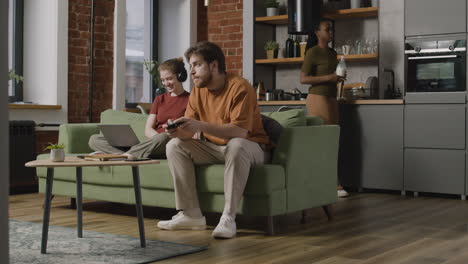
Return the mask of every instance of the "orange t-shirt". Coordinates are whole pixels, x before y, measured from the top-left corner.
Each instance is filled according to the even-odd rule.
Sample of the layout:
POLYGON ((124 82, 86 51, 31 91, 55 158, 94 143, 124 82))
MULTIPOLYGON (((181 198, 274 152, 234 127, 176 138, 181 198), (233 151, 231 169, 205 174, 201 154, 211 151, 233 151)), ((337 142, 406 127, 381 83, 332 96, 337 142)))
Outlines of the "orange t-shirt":
MULTIPOLYGON (((260 113, 254 89, 246 80, 238 76, 231 74, 227 74, 224 88, 220 90, 212 92, 205 88, 194 88, 191 92, 185 115, 185 117, 193 118, 202 121, 213 124, 221 125, 228 124, 233 124, 248 130, 247 139, 258 143, 269 144, 269 139, 263 127, 260 113)), ((204 135, 209 141, 219 145, 225 145, 230 140, 204 133, 204 135)))

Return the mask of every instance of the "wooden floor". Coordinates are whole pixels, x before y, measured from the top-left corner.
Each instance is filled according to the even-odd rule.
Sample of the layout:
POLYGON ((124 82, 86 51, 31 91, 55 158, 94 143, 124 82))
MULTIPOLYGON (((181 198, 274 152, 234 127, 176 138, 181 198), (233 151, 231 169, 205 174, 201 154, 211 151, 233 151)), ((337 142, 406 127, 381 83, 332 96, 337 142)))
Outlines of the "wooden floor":
MULTIPOLYGON (((308 211, 307 224, 300 224, 300 214, 295 214, 277 219, 282 231, 274 236, 267 236, 262 232, 264 218, 239 218, 238 223, 240 229, 237 238, 226 240, 217 240, 210 237, 213 226, 207 231, 169 231, 159 230, 156 226, 157 219, 168 219, 174 211, 167 209, 144 207, 147 239, 156 239, 196 245, 208 245, 209 249, 202 252, 166 260, 157 263, 185 263, 189 264, 222 263, 299 263, 342 264, 366 263, 433 264, 439 263, 450 264, 468 264, 468 202, 459 200, 455 197, 403 197, 398 194, 362 193, 339 201, 334 207, 334 220, 328 222, 321 208, 308 211)), ((138 227, 133 207, 110 203, 85 201, 84 208, 84 229, 89 230, 138 237, 138 227)), ((26 221, 41 222, 43 194, 15 195, 10 197, 10 218, 26 221)), ((69 208, 69 198, 55 197, 52 204, 51 225, 70 227, 76 227, 75 210, 69 208)), ((216 224, 220 214, 209 214, 208 223, 212 225, 216 224)))

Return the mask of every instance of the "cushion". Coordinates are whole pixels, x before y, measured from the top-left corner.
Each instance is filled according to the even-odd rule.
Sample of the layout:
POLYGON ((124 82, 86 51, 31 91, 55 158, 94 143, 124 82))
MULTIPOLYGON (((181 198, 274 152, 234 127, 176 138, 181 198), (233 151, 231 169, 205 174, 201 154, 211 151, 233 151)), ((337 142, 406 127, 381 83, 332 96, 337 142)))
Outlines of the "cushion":
POLYGON ((302 126, 306 126, 307 124, 305 113, 303 109, 292 109, 290 110, 278 112, 262 113, 264 115, 276 120, 282 126, 286 128, 293 127, 302 126))
POLYGON ((261 114, 263 127, 266 133, 269 137, 270 141, 276 145, 278 145, 278 144, 283 128, 277 121, 267 116, 261 114))

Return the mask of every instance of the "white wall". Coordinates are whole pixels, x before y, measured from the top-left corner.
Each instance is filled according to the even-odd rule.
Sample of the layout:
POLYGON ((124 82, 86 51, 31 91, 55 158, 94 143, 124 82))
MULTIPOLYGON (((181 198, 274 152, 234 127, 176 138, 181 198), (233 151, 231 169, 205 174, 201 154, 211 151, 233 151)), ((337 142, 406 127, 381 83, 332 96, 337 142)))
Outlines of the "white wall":
MULTIPOLYGON (((0 40, 0 89, 0 102, 0 146, 8 146, 8 109, 7 111, 8 90, 5 88, 8 87, 7 75, 8 69, 8 39, 6 36, 8 36, 8 1, 0 1, 0 36, 4 36, 0 40)), ((9 236, 8 213, 9 172, 9 152, 8 147, 2 147, 0 150, 0 226, 0 263, 9 263, 9 236)))
POLYGON ((24 80, 23 87, 24 101, 30 101, 34 103, 52 105, 62 105, 62 110, 10 110, 10 119, 15 120, 26 119, 38 122, 57 123, 67 123, 68 83, 68 1, 58 0, 24 0, 24 80))
POLYGON ((244 20, 243 27, 243 77, 248 80, 253 84, 254 80, 253 81, 254 57, 253 50, 254 52, 253 39, 254 23, 250 22, 254 20, 254 1, 247 1, 243 0, 243 22, 244 20))
MULTIPOLYGON (((159 0, 159 26, 158 35, 159 41, 158 60, 161 61, 177 57, 184 57, 184 52, 192 45, 196 43, 197 39, 197 5, 196 1, 188 0, 181 0, 177 1, 169 0, 159 0)), ((184 84, 184 89, 190 92, 190 77, 184 84)), ((186 68, 188 71, 188 64, 186 61, 186 68)))
POLYGON ((126 85, 125 74, 126 74, 125 70, 126 60, 125 56, 126 26, 126 0, 115 0, 114 23, 114 59, 113 82, 113 109, 122 110, 125 106, 125 93, 126 85))

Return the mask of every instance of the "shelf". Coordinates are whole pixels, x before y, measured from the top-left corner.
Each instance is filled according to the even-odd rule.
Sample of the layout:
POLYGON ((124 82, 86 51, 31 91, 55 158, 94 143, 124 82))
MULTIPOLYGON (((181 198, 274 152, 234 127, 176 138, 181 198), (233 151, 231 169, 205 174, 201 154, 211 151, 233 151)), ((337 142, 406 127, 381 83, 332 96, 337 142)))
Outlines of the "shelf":
MULTIPOLYGON (((365 8, 347 9, 343 9, 324 13, 321 15, 325 18, 337 20, 338 19, 361 18, 370 18, 378 16, 378 7, 367 7, 365 8)), ((288 23, 288 15, 281 15, 277 16, 256 17, 255 21, 261 23, 275 25, 282 25, 288 23)))
MULTIPOLYGON (((259 59, 255 60, 256 65, 257 64, 299 64, 303 62, 304 58, 302 57, 299 57, 295 58, 290 58, 268 59, 259 59)), ((339 55, 338 54, 337 59, 339 59, 343 56, 345 57, 345 62, 352 61, 366 61, 377 60, 379 55, 375 54, 360 54, 358 55, 339 55)))
POLYGON ((258 64, 293 64, 302 63, 304 59, 303 57, 298 57, 296 58, 287 58, 269 59, 259 59, 255 60, 255 63, 258 64))
POLYGON ((265 23, 265 24, 280 25, 287 24, 288 22, 288 15, 280 15, 278 16, 274 16, 258 17, 256 18, 256 22, 265 23))
POLYGON ((29 104, 9 104, 8 107, 10 109, 30 109, 49 110, 58 110, 62 109, 62 106, 60 105, 47 105, 29 104))
POLYGON ((368 7, 364 8, 348 9, 343 9, 325 13, 322 16, 325 18, 337 20, 338 19, 362 18, 368 18, 377 17, 378 15, 378 8, 376 7, 368 7))

